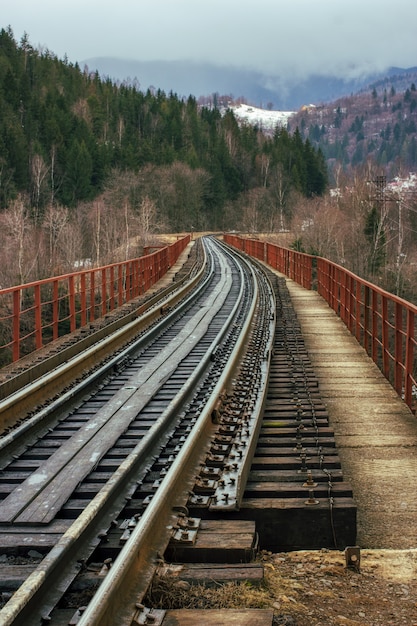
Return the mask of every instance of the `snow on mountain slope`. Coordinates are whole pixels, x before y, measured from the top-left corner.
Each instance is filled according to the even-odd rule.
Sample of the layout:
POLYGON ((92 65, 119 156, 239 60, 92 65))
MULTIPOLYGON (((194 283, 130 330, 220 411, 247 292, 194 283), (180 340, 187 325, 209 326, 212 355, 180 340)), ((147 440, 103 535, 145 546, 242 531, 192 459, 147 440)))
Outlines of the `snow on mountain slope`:
POLYGON ((286 127, 289 118, 296 113, 293 111, 284 111, 266 110, 245 104, 240 104, 238 105, 234 105, 230 107, 233 111, 235 117, 248 123, 254 125, 256 124, 264 130, 274 130, 277 126, 282 127, 286 127))

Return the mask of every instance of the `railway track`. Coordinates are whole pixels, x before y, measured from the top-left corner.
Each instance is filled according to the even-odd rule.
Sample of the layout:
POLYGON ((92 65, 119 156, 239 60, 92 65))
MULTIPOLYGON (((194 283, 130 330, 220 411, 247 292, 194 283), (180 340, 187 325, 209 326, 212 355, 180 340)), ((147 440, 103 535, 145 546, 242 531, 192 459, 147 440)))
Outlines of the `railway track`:
MULTIPOLYGON (((155 580, 173 575, 172 563, 191 563, 187 576, 223 581, 225 576, 259 576, 259 568, 238 565, 250 561, 259 547, 274 550, 326 547, 340 548, 355 542, 356 512, 350 488, 343 479, 332 433, 284 281, 232 253, 210 238, 204 242, 205 262, 197 273, 195 267, 178 292, 157 296, 141 314, 130 312, 126 325, 118 320, 100 331, 99 342, 88 336, 87 352, 78 357, 79 348, 70 343, 61 372, 57 354, 51 356, 60 383, 55 383, 52 371, 44 378, 29 369, 21 373, 36 383, 20 391, 17 386, 0 404, 0 410, 19 415, 17 427, 10 428, 0 441, 0 587, 1 597, 0 624, 161 624, 182 623, 177 613, 170 616, 151 599, 155 580), (33 407, 25 416, 34 386, 33 407)), ((271 611, 239 616, 243 623, 271 624, 271 611)), ((194 622, 206 619, 194 614, 194 622)))
POLYGON ((209 238, 204 243, 206 261, 203 269, 187 288, 189 292, 148 310, 145 321, 130 321, 127 346, 126 326, 115 331, 109 340, 90 345, 86 351, 69 359, 77 363, 73 370, 70 363, 55 365, 55 371, 5 398, 0 407, 8 422, 14 411, 21 417, 17 428, 13 428, 0 440, 0 551, 3 555, 1 624, 139 624, 144 610, 139 606, 160 559, 169 543, 189 544, 200 522, 188 514, 190 503, 200 507, 209 498, 209 515, 233 514, 240 510, 256 446, 265 402, 275 323, 275 296, 266 275, 209 238), (75 601, 68 600, 82 575, 90 571, 88 591, 75 601), (102 356, 106 359, 87 376, 86 364, 95 364, 102 356), (56 388, 61 389, 52 402, 44 402, 56 388), (79 380, 66 386, 70 373, 79 380), (34 402, 27 420, 22 416, 34 402))
POLYGON ((111 358, 126 345, 152 324, 164 317, 172 307, 189 293, 200 279, 203 268, 203 258, 201 240, 197 240, 189 252, 188 257, 169 283, 159 288, 155 288, 118 309, 36 352, 36 358, 31 355, 24 357, 17 363, 0 370, 0 430, 3 435, 14 428, 30 414, 39 410, 40 405, 67 390, 72 381, 85 376, 90 369, 95 369, 103 360, 111 358), (60 367, 61 376, 57 375, 60 367))

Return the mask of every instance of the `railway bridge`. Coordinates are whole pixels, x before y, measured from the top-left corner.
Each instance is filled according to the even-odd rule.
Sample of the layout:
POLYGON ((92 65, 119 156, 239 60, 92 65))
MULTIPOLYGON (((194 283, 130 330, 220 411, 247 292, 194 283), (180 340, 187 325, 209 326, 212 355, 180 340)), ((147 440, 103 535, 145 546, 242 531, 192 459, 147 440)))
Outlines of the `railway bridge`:
POLYGON ((416 548, 415 527, 417 503, 412 493, 412 478, 417 470, 417 420, 415 415, 417 387, 416 307, 368 283, 333 263, 262 242, 228 235, 226 241, 279 269, 286 281, 313 367, 318 378, 322 398, 328 410, 345 476, 351 483, 358 510, 357 541, 364 548, 416 548))
POLYGON ((371 548, 407 549, 416 547, 415 524, 417 512, 417 504, 412 492, 412 478, 417 470, 417 420, 415 415, 396 392, 373 361, 350 333, 339 317, 315 291, 308 291, 290 279, 286 280, 313 368, 318 378, 322 398, 327 408, 345 478, 351 483, 358 513, 357 524, 357 543, 361 546, 371 548))
MULTIPOLYGON (((0 440, 0 549, 7 555, 25 557, 28 547, 42 552, 40 564, 4 568, 2 586, 15 591, 0 613, 1 624, 115 624, 167 623, 190 623, 157 613, 141 604, 148 584, 161 562, 215 562, 240 577, 239 563, 250 561, 259 548, 279 550, 355 547, 405 550, 415 548, 415 504, 413 479, 417 470, 416 371, 416 307, 383 291, 330 262, 252 239, 228 235, 202 243, 185 237, 138 260, 89 270, 1 291, 2 322, 11 332, 2 349, 11 353, 14 361, 0 371, 2 436, 0 440), (99 590, 87 608, 65 608, 61 598, 79 580, 79 563, 102 563, 82 584, 99 590), (22 358, 22 349, 30 343, 36 350, 22 358)), ((271 624, 271 613, 238 617, 242 624, 271 624)), ((219 572, 215 565, 205 577, 217 579, 219 572)))

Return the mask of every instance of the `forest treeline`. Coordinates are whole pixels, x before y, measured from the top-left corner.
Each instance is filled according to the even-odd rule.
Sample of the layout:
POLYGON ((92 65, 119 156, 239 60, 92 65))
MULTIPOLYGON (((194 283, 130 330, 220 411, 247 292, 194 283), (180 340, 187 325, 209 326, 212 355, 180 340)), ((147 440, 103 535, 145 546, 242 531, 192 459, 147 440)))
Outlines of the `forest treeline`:
MULTIPOLYGON (((79 229, 77 259, 86 256, 102 262, 107 260, 105 251, 126 246, 126 236, 141 231, 161 230, 167 232, 213 229, 241 228, 245 220, 251 222, 251 206, 262 203, 262 220, 271 224, 283 219, 292 193, 313 197, 321 195, 327 186, 327 170, 322 154, 297 132, 291 134, 279 127, 273 137, 266 138, 258 128, 238 124, 231 110, 221 113, 217 107, 199 107, 195 98, 181 99, 176 94, 150 90, 143 92, 133 85, 115 83, 56 56, 48 50, 33 49, 26 35, 17 43, 9 27, 0 31, 0 215, 9 213, 6 221, 19 238, 17 222, 24 220, 26 230, 31 226, 42 228, 43 256, 49 255, 49 262, 36 263, 38 273, 47 275, 57 261, 57 233, 78 222, 79 229)), ((34 271, 24 271, 22 264, 20 280, 26 280, 34 271)))
MULTIPOLYGON (((231 230, 256 233, 287 233, 286 244, 309 253, 321 255, 406 298, 417 302, 415 271, 417 263, 417 197, 413 190, 385 194, 382 202, 374 182, 379 178, 405 174, 399 161, 395 171, 367 154, 363 162, 356 163, 333 160, 331 174, 335 194, 329 192, 327 164, 311 122, 296 126, 296 117, 291 120, 292 130, 277 127, 272 136, 249 124, 238 123, 231 109, 222 109, 214 97, 210 104, 200 105, 192 95, 185 99, 157 90, 141 91, 135 83, 118 84, 58 57, 46 49, 33 49, 26 34, 16 43, 10 26, 0 31, 0 288, 68 272, 87 264, 97 266, 138 256, 156 233, 231 230)), ((328 105, 329 125, 326 129, 337 135, 348 123, 347 133, 360 139, 360 133, 371 126, 365 112, 379 106, 386 116, 390 110, 400 124, 399 103, 415 116, 416 92, 412 86, 404 95, 390 93, 385 108, 384 95, 368 94, 364 111, 358 98, 356 109, 340 109, 341 125, 333 124, 334 110, 328 105)), ((385 125, 381 143, 389 138, 385 125)), ((309 118, 314 114, 309 111, 301 113, 309 118)))

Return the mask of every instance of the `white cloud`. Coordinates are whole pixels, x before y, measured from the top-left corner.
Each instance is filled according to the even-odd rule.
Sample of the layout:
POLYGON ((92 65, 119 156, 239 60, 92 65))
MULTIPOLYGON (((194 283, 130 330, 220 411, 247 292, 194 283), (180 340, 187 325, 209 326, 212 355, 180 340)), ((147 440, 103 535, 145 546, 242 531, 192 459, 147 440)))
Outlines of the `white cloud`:
POLYGON ((413 0, 397 0, 394 6, 387 0, 285 0, 212 0, 208 3, 185 0, 121 0, 113 3, 104 3, 100 0, 72 0, 50 1, 15 0, 2 7, 2 26, 11 25, 17 39, 26 31, 33 45, 42 44, 60 57, 66 53, 73 63, 90 57, 107 56, 145 60, 167 60, 192 59, 256 69, 271 75, 300 77, 316 72, 343 75, 370 70, 380 70, 393 65, 404 67, 417 65, 417 39, 415 32, 417 21, 417 2, 413 0))

